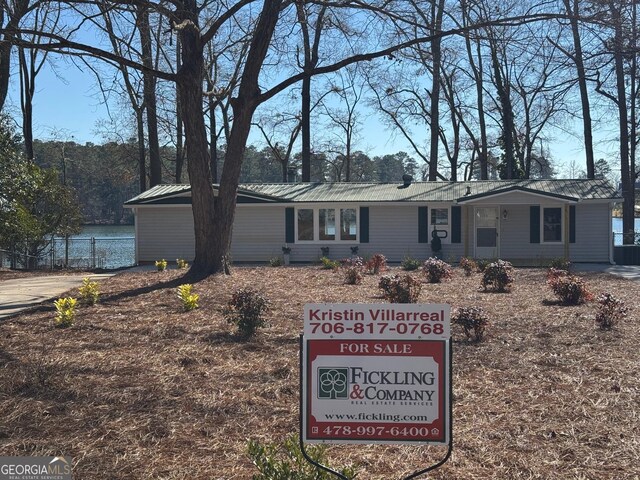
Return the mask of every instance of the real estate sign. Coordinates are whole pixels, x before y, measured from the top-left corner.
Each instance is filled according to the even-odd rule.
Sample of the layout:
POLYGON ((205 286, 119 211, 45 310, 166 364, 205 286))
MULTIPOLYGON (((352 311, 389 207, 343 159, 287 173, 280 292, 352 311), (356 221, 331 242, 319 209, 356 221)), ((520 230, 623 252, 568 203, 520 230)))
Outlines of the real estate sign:
POLYGON ((448 443, 450 306, 446 305, 421 304, 311 304, 305 306, 304 317, 302 389, 303 441, 313 443, 448 443))

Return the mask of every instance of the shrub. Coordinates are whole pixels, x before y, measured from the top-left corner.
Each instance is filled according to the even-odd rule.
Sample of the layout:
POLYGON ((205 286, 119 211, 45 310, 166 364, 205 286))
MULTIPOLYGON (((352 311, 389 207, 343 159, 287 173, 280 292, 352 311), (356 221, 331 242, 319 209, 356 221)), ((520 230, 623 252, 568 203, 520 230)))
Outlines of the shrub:
POLYGON ((472 259, 464 257, 462 259, 461 257, 459 264, 465 273, 466 276, 471 276, 473 272, 478 271, 478 266, 476 262, 472 259))
POLYGON ((72 326, 75 320, 76 311, 75 311, 77 300, 71 296, 66 298, 60 298, 54 302, 56 310, 55 326, 57 327, 64 328, 72 326))
POLYGON ((567 270, 563 269, 559 269, 552 267, 547 270, 547 282, 550 282, 560 277, 564 277, 569 276, 569 272, 567 270))
POLYGON ((450 279, 452 276, 452 271, 451 266, 447 263, 437 258, 431 257, 424 262, 423 267, 423 272, 426 277, 428 282, 433 283, 439 283, 444 280, 450 279))
POLYGON ((571 265, 570 261, 564 258, 555 258, 557 259, 552 259, 549 263, 549 265, 550 269, 554 269, 558 270, 569 271, 571 265))
POLYGON ((178 296, 183 304, 184 311, 189 311, 193 310, 198 307, 199 294, 192 293, 192 284, 183 284, 178 287, 178 296))
POLYGON ((487 317, 482 307, 462 307, 454 310, 451 318, 453 323, 460 325, 464 330, 467 339, 478 342, 482 340, 486 326, 489 324, 487 317))
POLYGON ((401 264, 401 268, 406 271, 413 271, 418 269, 421 265, 421 261, 417 259, 415 259, 409 256, 405 256, 402 261, 401 264))
POLYGON ((513 274, 513 267, 511 263, 503 260, 498 260, 495 262, 489 263, 484 269, 483 273, 482 286, 485 291, 489 289, 500 292, 508 291, 514 279, 513 274))
POLYGON ((484 271, 488 265, 492 263, 490 260, 484 259, 476 259, 478 260, 474 260, 477 266, 478 273, 479 272, 484 272, 484 271))
POLYGON ((616 297, 609 293, 603 293, 597 297, 598 306, 595 320, 597 325, 603 330, 609 330, 619 321, 623 319, 627 315, 629 308, 625 306, 624 302, 616 297))
MULTIPOLYGON (((252 480, 300 480, 304 479, 323 480, 333 480, 335 476, 314 466, 305 459, 299 447, 299 441, 297 436, 293 435, 285 439, 282 445, 271 443, 264 445, 256 441, 251 440, 248 444, 248 454, 259 473, 252 476, 252 480)), ((326 445, 307 445, 304 450, 315 462, 326 465, 326 445)), ((353 479, 356 471, 351 467, 346 467, 339 472, 343 477, 353 479)))
POLYGON ((387 268, 387 261, 386 257, 382 254, 379 253, 374 255, 366 262, 365 267, 366 271, 371 274, 377 274, 386 270, 387 268))
POLYGON ((320 258, 320 259, 322 266, 323 269, 329 269, 334 270, 340 267, 340 262, 331 260, 325 256, 324 256, 320 258))
POLYGON ((166 270, 168 264, 166 260, 164 259, 162 259, 158 261, 155 261, 155 265, 157 269, 157 271, 161 272, 166 270))
POLYGON ((408 274, 402 277, 398 275, 388 275, 381 277, 378 287, 382 290, 385 299, 392 303, 417 303, 421 290, 421 283, 413 278, 412 276, 408 274))
POLYGON ((181 269, 187 269, 189 266, 188 262, 186 260, 182 259, 178 258, 180 259, 176 259, 176 263, 178 268, 181 269))
POLYGON ((363 278, 363 261, 361 257, 353 257, 355 258, 342 260, 341 262, 343 269, 344 283, 350 285, 358 285, 362 283, 363 278))
POLYGON ((87 305, 93 305, 97 303, 99 296, 99 287, 97 282, 92 281, 88 278, 84 278, 82 286, 79 289, 79 293, 83 303, 87 305))
POLYGON ((243 338, 247 339, 251 337, 256 333, 258 328, 263 328, 266 324, 263 316, 269 309, 269 301, 260 293, 251 289, 246 288, 237 290, 232 296, 228 303, 223 310, 223 314, 228 323, 236 325, 238 329, 238 334, 243 338))
POLYGON ((561 302, 567 305, 576 305, 584 303, 593 299, 593 295, 588 290, 584 281, 575 276, 567 274, 563 274, 550 277, 548 283, 555 295, 559 298, 561 302))
POLYGON ((269 259, 269 265, 272 267, 279 267, 283 265, 283 261, 282 257, 278 256, 277 256, 269 259))

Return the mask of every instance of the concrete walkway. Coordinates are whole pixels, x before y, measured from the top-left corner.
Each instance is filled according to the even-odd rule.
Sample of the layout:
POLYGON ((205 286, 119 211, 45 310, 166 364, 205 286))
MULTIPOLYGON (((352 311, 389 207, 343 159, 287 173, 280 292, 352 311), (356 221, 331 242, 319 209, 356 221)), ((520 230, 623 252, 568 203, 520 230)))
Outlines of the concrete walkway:
POLYGON ((35 276, 13 279, 0 282, 0 320, 11 316, 21 311, 46 301, 52 300, 57 298, 63 293, 74 288, 81 286, 84 278, 97 279, 111 277, 115 273, 104 273, 106 274, 39 276, 35 276))
POLYGON ((589 264, 572 264, 572 270, 579 272, 602 272, 625 278, 632 280, 640 281, 640 266, 627 265, 589 264))

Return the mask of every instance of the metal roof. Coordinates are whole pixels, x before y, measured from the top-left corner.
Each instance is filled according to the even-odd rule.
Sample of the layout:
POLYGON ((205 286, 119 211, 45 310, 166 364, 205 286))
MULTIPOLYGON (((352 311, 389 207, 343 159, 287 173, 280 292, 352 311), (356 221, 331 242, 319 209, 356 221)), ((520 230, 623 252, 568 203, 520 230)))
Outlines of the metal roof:
MULTIPOLYGON (((464 202, 512 191, 520 191, 545 195, 571 201, 588 200, 615 200, 619 198, 614 187, 607 180, 495 180, 491 181, 448 182, 414 182, 406 188, 401 183, 339 183, 335 182, 321 183, 246 184, 240 185, 239 195, 260 198, 266 200, 280 202, 313 203, 318 202, 346 202, 350 203, 381 202, 464 202)), ((163 198, 182 196, 190 192, 190 185, 158 185, 126 202, 126 205, 150 203, 163 198)))

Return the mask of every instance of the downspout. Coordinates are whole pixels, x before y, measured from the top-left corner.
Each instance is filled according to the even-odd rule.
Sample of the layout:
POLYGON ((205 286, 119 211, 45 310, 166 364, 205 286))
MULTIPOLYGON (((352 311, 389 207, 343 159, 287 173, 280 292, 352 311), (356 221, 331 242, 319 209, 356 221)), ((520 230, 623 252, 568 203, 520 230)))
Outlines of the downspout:
POLYGON ((609 217, 608 221, 609 229, 609 262, 611 265, 615 265, 614 256, 614 238, 612 224, 613 226, 613 212, 614 202, 609 202, 609 217))
POLYGON ((134 251, 135 265, 139 265, 139 248, 138 244, 139 240, 138 229, 138 210, 135 206, 131 209, 133 210, 134 220, 134 237, 135 235, 134 244, 134 251))

